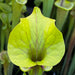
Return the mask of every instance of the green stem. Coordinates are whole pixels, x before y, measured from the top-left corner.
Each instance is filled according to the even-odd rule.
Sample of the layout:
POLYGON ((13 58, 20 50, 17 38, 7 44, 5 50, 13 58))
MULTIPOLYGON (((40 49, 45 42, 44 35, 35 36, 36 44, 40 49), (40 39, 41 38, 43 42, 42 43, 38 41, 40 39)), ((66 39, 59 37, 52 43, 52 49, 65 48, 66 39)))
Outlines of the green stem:
POLYGON ((8 75, 7 72, 7 68, 5 64, 4 65, 4 75, 8 75))
POLYGON ((66 55, 64 59, 63 65, 61 70, 60 75, 63 75, 64 69, 66 63, 67 55, 66 55))
POLYGON ((67 73, 69 65, 71 58, 71 54, 72 56, 73 49, 75 45, 75 28, 74 28, 70 41, 68 50, 67 55, 66 62, 65 66, 64 73, 63 75, 67 75, 67 73))
POLYGON ((2 75, 2 64, 0 62, 0 75, 2 75))
POLYGON ((66 75, 69 64, 70 60, 73 50, 73 48, 75 44, 74 40, 75 36, 74 38, 75 28, 73 33, 69 44, 69 48, 65 57, 63 65, 61 72, 61 74, 60 75, 66 75), (63 73, 64 71, 64 74, 63 73))
MULTIPOLYGON (((12 75, 13 69, 13 64, 10 62, 7 69, 5 66, 5 74, 10 75, 12 75)), ((6 34, 6 44, 8 42, 9 32, 7 29, 6 34)))
POLYGON ((12 4, 13 13, 12 26, 12 30, 14 28, 19 21, 22 9, 23 5, 22 5, 18 3, 14 1, 16 0, 12 0, 12 2, 13 6, 12 4))
POLYGON ((64 25, 67 19, 67 18, 69 11, 63 10, 65 9, 57 8, 57 12, 56 19, 56 25, 59 30, 62 31, 64 25))
POLYGON ((29 71, 29 75, 43 75, 43 71, 41 67, 40 66, 36 66, 34 67, 29 71))
POLYGON ((26 75, 26 73, 23 73, 23 75, 26 75))
POLYGON ((1 30, 1 52, 4 48, 4 46, 5 34, 4 30, 1 30))
POLYGON ((13 69, 13 65, 10 61, 10 63, 8 67, 8 75, 12 75, 13 69))
MULTIPOLYGON (((2 75, 2 64, 0 62, 0 75, 2 75)), ((0 52, 1 50, 1 36, 0 38, 0 52)), ((1 35, 1 25, 0 27, 0 37, 1 35)))
POLYGON ((72 60, 68 73, 68 75, 73 75, 73 74, 75 70, 75 52, 72 59, 72 60))
POLYGON ((55 0, 43 0, 43 15, 47 17, 50 17, 53 5, 54 1, 55 0))
POLYGON ((70 19, 69 27, 68 32, 66 38, 66 44, 68 40, 71 32, 73 28, 74 24, 74 20, 75 20, 73 16, 71 16, 70 19))

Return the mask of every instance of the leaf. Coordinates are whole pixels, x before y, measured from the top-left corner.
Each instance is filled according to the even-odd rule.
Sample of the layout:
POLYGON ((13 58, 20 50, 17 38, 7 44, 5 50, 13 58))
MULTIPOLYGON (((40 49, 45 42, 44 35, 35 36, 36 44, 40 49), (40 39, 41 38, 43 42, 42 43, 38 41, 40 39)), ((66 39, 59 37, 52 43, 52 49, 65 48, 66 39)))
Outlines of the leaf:
POLYGON ((5 24, 7 23, 7 14, 3 13, 0 13, 0 17, 1 21, 5 24))
POLYGON ((10 34, 8 44, 8 54, 11 61, 16 65, 22 67, 30 67, 38 65, 49 66, 51 67, 59 63, 61 60, 63 56, 65 51, 65 47, 63 37, 61 32, 56 28, 55 24, 55 20, 51 19, 48 18, 43 16, 40 11, 38 7, 35 7, 31 15, 25 18, 21 18, 20 23, 14 28, 10 34))
POLYGON ((12 14, 10 13, 8 14, 4 13, 0 13, 0 18, 3 24, 5 24, 5 25, 9 22, 10 23, 12 19, 12 14))
POLYGON ((4 13, 8 13, 12 11, 11 10, 10 6, 8 6, 8 5, 4 3, 0 3, 0 10, 4 12, 4 13))
POLYGON ((3 2, 3 0, 0 0, 0 2, 3 2))
POLYGON ((6 30, 6 29, 11 27, 10 24, 12 18, 12 14, 10 13, 8 14, 4 13, 0 13, 0 20, 2 21, 3 25, 2 26, 2 30, 6 30))

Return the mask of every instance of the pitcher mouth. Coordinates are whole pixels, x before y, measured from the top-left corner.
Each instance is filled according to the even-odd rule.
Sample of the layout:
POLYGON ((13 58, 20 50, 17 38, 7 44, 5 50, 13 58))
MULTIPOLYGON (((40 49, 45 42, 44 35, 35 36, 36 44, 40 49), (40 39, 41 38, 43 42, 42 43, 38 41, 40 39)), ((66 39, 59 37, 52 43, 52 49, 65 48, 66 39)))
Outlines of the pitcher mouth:
POLYGON ((65 1, 63 6, 60 6, 60 1, 56 1, 55 4, 56 6, 62 9, 67 10, 71 10, 73 8, 74 4, 72 2, 66 1, 65 1))

